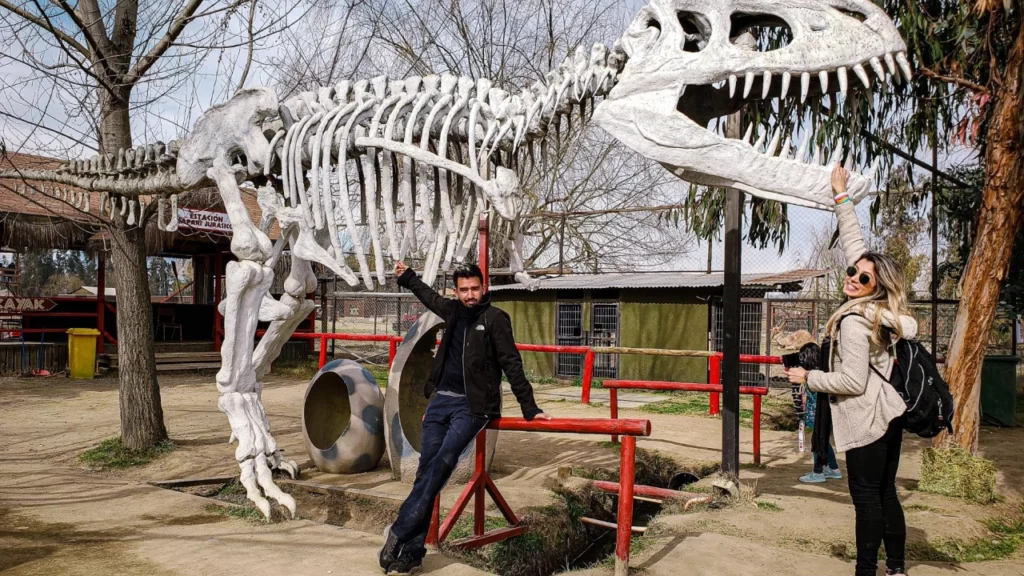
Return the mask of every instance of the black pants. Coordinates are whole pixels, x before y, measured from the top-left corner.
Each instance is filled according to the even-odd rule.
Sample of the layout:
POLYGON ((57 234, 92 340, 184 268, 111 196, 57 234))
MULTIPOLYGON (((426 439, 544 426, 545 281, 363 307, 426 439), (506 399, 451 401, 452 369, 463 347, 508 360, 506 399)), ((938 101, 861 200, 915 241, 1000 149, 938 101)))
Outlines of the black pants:
POLYGON ((875 576, 877 569, 877 562, 880 545, 884 542, 886 554, 886 565, 889 570, 904 569, 906 530, 904 514, 896 492, 895 480, 899 463, 905 418, 901 417, 891 422, 883 437, 868 445, 849 450, 846 456, 850 494, 855 507, 856 519, 856 539, 857 551, 856 576, 875 576))
POLYGON ((464 396, 458 397, 436 394, 429 402, 424 418, 420 458, 414 485, 409 495, 400 508, 397 519, 391 527, 392 532, 403 546, 401 555, 421 559, 427 554, 424 545, 427 536, 435 499, 449 479, 463 452, 488 423, 489 419, 472 413, 464 396))

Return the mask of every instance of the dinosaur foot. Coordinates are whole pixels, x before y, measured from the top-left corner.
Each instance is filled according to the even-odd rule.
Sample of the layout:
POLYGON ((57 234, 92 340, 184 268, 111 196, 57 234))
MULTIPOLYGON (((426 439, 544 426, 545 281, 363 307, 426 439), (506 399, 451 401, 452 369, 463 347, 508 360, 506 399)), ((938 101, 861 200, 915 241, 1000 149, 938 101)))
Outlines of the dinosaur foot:
POLYGON ((257 393, 252 392, 248 393, 230 392, 222 394, 218 402, 219 409, 227 415, 232 429, 232 435, 238 442, 235 455, 240 467, 240 482, 246 490, 247 498, 254 503, 269 521, 271 517, 271 505, 268 498, 287 508, 291 516, 295 518, 296 506, 294 498, 281 490, 273 481, 272 465, 290 473, 297 472, 297 467, 294 462, 282 461, 275 441, 269 432, 262 404, 257 393))

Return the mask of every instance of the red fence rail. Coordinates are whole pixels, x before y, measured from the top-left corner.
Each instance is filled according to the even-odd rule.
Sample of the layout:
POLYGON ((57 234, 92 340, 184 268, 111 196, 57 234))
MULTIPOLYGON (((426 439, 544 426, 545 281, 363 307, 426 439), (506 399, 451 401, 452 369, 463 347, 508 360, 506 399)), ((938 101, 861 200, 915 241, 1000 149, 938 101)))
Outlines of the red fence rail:
MULTIPOLYGON (((651 423, 647 420, 630 420, 557 418, 549 420, 537 420, 527 421, 521 418, 502 418, 493 419, 488 425, 489 429, 557 433, 592 434, 597 435, 616 434, 624 436, 620 448, 620 478, 617 487, 619 498, 616 522, 616 576, 627 576, 629 563, 634 495, 636 437, 650 435, 651 423)), ((486 470, 486 431, 477 435, 474 474, 442 523, 440 517, 440 497, 435 502, 427 543, 436 546, 445 540, 468 505, 471 498, 474 499, 474 535, 453 544, 468 549, 482 546, 523 534, 526 530, 503 497, 486 470), (485 531, 484 492, 489 494, 510 526, 492 531, 485 531)))
MULTIPOLYGON (((707 392, 717 395, 723 392, 723 387, 718 384, 707 384, 653 381, 619 380, 605 380, 603 386, 609 389, 610 399, 610 412, 612 420, 618 418, 618 397, 617 393, 619 389, 657 390, 672 391, 707 392)), ((760 464, 761 458, 761 446, 760 437, 762 402, 762 396, 768 395, 768 388, 760 387, 740 386, 740 394, 753 395, 753 455, 755 464, 760 464)), ((612 442, 618 442, 618 435, 612 435, 612 442)))

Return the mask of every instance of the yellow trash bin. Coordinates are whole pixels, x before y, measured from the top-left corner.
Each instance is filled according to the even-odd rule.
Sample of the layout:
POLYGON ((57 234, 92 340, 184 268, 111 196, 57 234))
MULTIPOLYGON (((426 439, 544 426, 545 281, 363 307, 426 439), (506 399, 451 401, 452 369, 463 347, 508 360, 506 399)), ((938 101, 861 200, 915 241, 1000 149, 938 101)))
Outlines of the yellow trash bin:
POLYGON ((73 328, 67 329, 70 377, 74 379, 92 379, 94 376, 96 356, 96 338, 101 334, 98 330, 90 328, 73 328))

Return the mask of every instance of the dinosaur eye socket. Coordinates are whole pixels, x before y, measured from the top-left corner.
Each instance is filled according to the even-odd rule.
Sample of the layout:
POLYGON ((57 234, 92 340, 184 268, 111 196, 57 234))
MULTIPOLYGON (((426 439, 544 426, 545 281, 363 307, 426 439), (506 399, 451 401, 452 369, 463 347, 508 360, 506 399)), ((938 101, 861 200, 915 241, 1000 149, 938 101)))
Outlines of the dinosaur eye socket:
POLYGON ((848 17, 855 19, 859 22, 864 22, 868 16, 860 12, 855 11, 842 8, 836 8, 838 11, 848 17))
POLYGON ((677 13, 678 21, 684 33, 685 37, 682 48, 684 52, 698 52, 704 49, 708 45, 712 31, 710 23, 704 16, 691 12, 681 11, 677 13))
POLYGON ((783 18, 769 14, 757 13, 735 12, 730 17, 730 37, 735 44, 736 39, 746 32, 751 34, 755 40, 756 49, 761 52, 767 52, 783 48, 789 45, 793 39, 793 30, 783 18))

